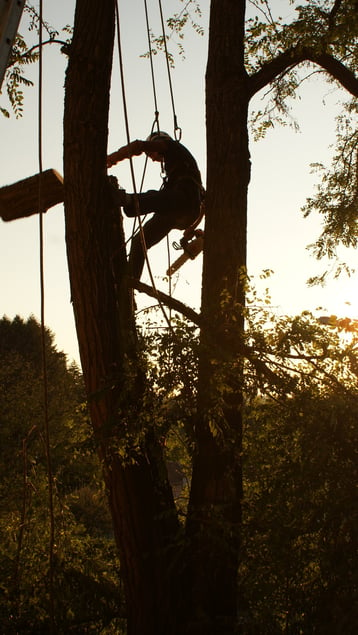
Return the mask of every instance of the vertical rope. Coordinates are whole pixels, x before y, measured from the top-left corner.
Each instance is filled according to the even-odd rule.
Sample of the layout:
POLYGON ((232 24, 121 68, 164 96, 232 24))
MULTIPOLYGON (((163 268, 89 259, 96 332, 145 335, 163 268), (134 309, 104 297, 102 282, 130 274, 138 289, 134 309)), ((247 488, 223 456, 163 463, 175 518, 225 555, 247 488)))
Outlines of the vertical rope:
POLYGON ((54 589, 54 535, 55 531, 54 522, 53 489, 53 480, 50 449, 48 394, 48 381, 46 351, 45 303, 44 260, 44 236, 42 200, 42 177, 43 169, 42 146, 42 113, 43 91, 43 57, 42 53, 43 33, 43 1, 40 0, 39 9, 39 79, 38 102, 38 154, 39 176, 38 204, 39 206, 39 231, 40 253, 40 284, 41 306, 41 332, 42 354, 43 386, 44 430, 45 450, 47 467, 48 489, 49 519, 49 571, 50 631, 51 635, 55 634, 54 589))
MULTIPOLYGON (((121 83, 121 87, 123 107, 125 124, 127 145, 130 143, 130 138, 129 121, 126 96, 125 87, 124 68, 122 50, 121 42, 120 23, 119 5, 117 0, 115 5, 116 19, 116 27, 118 48, 119 64, 121 83)), ((140 216, 137 213, 136 220, 138 220, 140 234, 141 236, 142 246, 145 256, 146 263, 149 271, 150 271, 145 240, 142 223, 140 216)), ((133 189, 136 207, 138 207, 137 190, 132 156, 129 158, 130 164, 130 169, 133 189)))
MULTIPOLYGON (((170 250, 169 236, 167 235, 166 239, 167 251, 168 270, 169 270, 171 265, 170 250)), ((172 294, 172 277, 170 274, 168 277, 168 294, 171 298, 172 294)), ((172 321, 172 310, 173 309, 169 308, 169 316, 170 324, 172 321)))
MULTIPOLYGON (((127 104, 125 89, 123 57, 121 43, 119 5, 118 0, 116 0, 115 11, 116 15, 117 35, 119 62, 120 73, 121 81, 122 97, 126 131, 127 143, 131 142, 130 141, 129 122, 127 104)), ((139 213, 137 215, 143 250, 144 251, 145 259, 152 286, 157 295, 157 300, 165 320, 171 329, 171 323, 167 315, 163 305, 158 295, 148 256, 143 229, 143 225, 139 213)), ((138 209, 137 190, 132 157, 130 159, 130 166, 133 188, 135 199, 135 203, 138 209)))
MULTIPOLYGON (((151 72, 153 94, 155 109, 155 119, 151 130, 151 134, 153 131, 156 126, 158 132, 160 130, 159 119, 159 114, 157 96, 155 78, 150 33, 150 28, 148 14, 147 0, 144 0, 147 34, 151 72)), ((162 22, 163 40, 165 49, 170 91, 173 111, 174 115, 174 133, 176 138, 176 130, 177 126, 176 119, 174 102, 174 98, 171 79, 170 70, 168 63, 168 53, 166 45, 166 36, 164 26, 163 12, 162 11, 161 4, 160 3, 161 24, 162 22)), ((166 245, 167 243, 167 253, 168 265, 167 269, 170 269, 170 257, 169 238, 167 235, 166 245)), ((172 294, 172 280, 170 275, 168 281, 168 291, 170 297, 172 294)), ((169 317, 170 323, 172 313, 170 308, 169 317)), ((181 130, 180 132, 180 138, 181 136, 181 130)))
POLYGON ((161 20, 163 41, 165 53, 167 70, 169 86, 172 106, 173 115, 174 123, 174 136, 177 141, 180 141, 182 135, 182 131, 177 122, 177 117, 175 109, 174 96, 171 75, 169 59, 168 51, 167 49, 166 34, 164 20, 161 0, 159 0, 159 8, 161 20))
POLYGON ((147 0, 144 0, 145 13, 146 21, 147 35, 149 55, 151 71, 152 86, 155 111, 155 118, 152 127, 151 132, 153 132, 156 126, 158 132, 160 130, 159 119, 159 114, 157 97, 154 70, 152 50, 150 36, 150 30, 148 12, 147 0))
MULTIPOLYGON (((174 94, 171 75, 168 50, 167 47, 167 38, 161 0, 159 0, 159 9, 161 22, 163 43, 165 54, 169 86, 174 122, 174 135, 176 140, 180 141, 182 132, 181 128, 178 126, 175 105, 174 94)), ((153 60, 148 13, 148 9, 147 0, 144 0, 147 33, 149 56, 150 62, 155 112, 155 118, 152 129, 152 133, 155 126, 159 131, 159 114, 155 78, 153 60)))

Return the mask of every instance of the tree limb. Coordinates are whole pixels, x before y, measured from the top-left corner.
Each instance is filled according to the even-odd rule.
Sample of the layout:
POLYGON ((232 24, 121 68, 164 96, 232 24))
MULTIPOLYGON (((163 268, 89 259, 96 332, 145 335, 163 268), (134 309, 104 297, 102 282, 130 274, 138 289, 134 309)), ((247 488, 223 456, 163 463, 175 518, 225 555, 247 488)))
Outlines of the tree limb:
MULTIPOLYGON (((199 327, 203 325, 202 316, 183 303, 164 293, 131 277, 129 283, 131 287, 158 300, 170 308, 179 312, 199 327)), ((251 347, 244 343, 238 338, 235 347, 235 352, 247 358, 249 362, 253 365, 257 373, 265 377, 267 381, 278 387, 282 387, 285 381, 271 370, 266 363, 257 357, 257 352, 251 347)), ((211 334, 213 345, 217 347, 219 345, 216 337, 211 334)), ((209 326, 209 332, 211 331, 209 326)))
POLYGON ((320 66, 326 71, 335 79, 349 92, 354 96, 358 98, 358 79, 352 71, 350 70, 341 62, 328 53, 323 51, 318 52, 312 48, 298 45, 287 50, 265 64, 255 73, 248 79, 248 90, 251 97, 275 79, 283 72, 305 61, 310 61, 320 66))
MULTIPOLYGON (((13 66, 22 60, 26 60, 27 57, 32 54, 34 50, 40 48, 40 46, 38 43, 31 47, 24 53, 13 57, 15 58, 11 59, 7 66, 7 70, 13 66)), ((62 45, 62 48, 69 47, 69 43, 63 40, 53 39, 49 38, 51 39, 44 41, 41 45, 43 47, 48 44, 57 44, 62 45)), ((63 52, 66 52, 64 51, 60 50, 63 52)))
POLYGON ((179 312, 199 327, 201 326, 201 315, 180 301, 152 287, 133 278, 130 278, 130 286, 147 295, 156 299, 171 309, 179 312))

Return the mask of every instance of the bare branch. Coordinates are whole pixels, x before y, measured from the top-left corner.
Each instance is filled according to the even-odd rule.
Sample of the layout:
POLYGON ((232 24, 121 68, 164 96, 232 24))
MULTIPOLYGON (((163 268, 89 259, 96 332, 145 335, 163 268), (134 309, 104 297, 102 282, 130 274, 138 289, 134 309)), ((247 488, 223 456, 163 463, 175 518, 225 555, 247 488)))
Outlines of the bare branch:
MULTIPOLYGON (((202 316, 183 303, 162 292, 157 290, 150 286, 135 279, 130 278, 130 286, 158 300, 170 308, 179 312, 199 327, 203 325, 202 316)), ((255 350, 243 342, 238 337, 235 348, 237 353, 248 359, 255 369, 258 375, 264 376, 269 383, 281 388, 284 384, 285 380, 272 371, 266 363, 261 360, 255 350)), ((212 341, 214 346, 218 346, 217 338, 213 337, 212 341)))
POLYGON ((311 48, 299 45, 289 49, 275 58, 263 65, 260 70, 253 74, 248 80, 248 92, 251 97, 285 71, 294 67, 302 62, 309 61, 319 65, 343 86, 349 92, 354 96, 358 98, 358 79, 352 71, 350 70, 341 62, 328 53, 324 52, 318 52, 311 48))
POLYGON ((201 323, 201 315, 180 301, 152 287, 133 278, 130 278, 130 286, 145 294, 158 300, 169 308, 178 312, 195 324, 200 327, 201 323))

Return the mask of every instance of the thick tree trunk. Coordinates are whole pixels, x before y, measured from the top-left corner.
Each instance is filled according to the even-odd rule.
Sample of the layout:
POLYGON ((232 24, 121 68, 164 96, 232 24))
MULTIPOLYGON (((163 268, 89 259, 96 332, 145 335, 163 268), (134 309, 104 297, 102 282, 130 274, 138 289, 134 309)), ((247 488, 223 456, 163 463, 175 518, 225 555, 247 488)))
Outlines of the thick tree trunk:
POLYGON ((238 609, 237 584, 242 488, 241 463, 242 405, 241 364, 234 360, 237 338, 242 336, 246 265, 247 195, 250 172, 247 125, 248 102, 246 73, 244 65, 244 0, 211 0, 210 37, 206 84, 207 140, 207 188, 202 305, 201 355, 199 373, 199 415, 196 429, 197 439, 197 451, 194 461, 188 530, 192 544, 193 622, 197 624, 195 633, 232 634, 237 632, 237 615, 238 609))
POLYGON ((66 238, 72 297, 83 372, 88 396, 91 418, 103 464, 116 539, 120 553, 123 579, 127 602, 128 634, 139 635, 170 633, 172 587, 177 583, 170 568, 175 541, 178 537, 178 522, 171 490, 168 484, 162 450, 152 433, 140 431, 144 386, 144 374, 138 359, 136 331, 126 276, 126 253, 120 214, 113 201, 113 193, 106 174, 107 129, 115 13, 115 1, 77 0, 74 33, 67 73, 64 126, 64 170, 66 238))

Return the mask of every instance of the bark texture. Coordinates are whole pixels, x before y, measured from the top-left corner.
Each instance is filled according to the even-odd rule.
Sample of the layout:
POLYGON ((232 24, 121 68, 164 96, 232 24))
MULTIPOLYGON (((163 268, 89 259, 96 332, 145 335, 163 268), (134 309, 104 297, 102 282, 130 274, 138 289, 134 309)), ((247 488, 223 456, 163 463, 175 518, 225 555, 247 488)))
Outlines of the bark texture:
POLYGON ((237 339, 243 326, 242 310, 245 294, 247 203, 247 194, 250 172, 247 125, 248 98, 246 73, 244 65, 244 24, 245 0, 212 0, 211 5, 209 50, 206 79, 207 151, 207 188, 202 303, 201 357, 200 361, 198 419, 196 429, 197 449, 194 463, 188 527, 192 542, 193 563, 192 576, 194 618, 203 630, 196 632, 231 634, 237 631, 237 579, 242 491, 241 464, 242 404, 240 381, 241 368, 237 365, 234 384, 232 372, 237 339))
POLYGON ((177 537, 178 525, 172 494, 168 482, 161 448, 151 430, 150 421, 146 433, 140 434, 143 395, 145 390, 144 373, 137 351, 137 341, 130 293, 126 276, 126 252, 120 213, 113 201, 113 191, 106 174, 107 128, 115 15, 115 1, 77 0, 74 33, 67 73, 64 126, 64 167, 66 239, 72 298, 82 366, 88 396, 91 417, 102 461, 117 544, 120 552, 128 621, 128 634, 170 633, 170 600, 174 577, 170 575, 170 563, 173 553, 172 545, 177 537))

